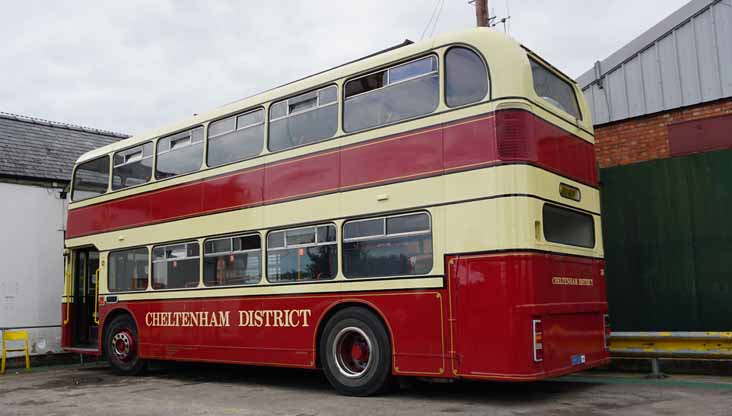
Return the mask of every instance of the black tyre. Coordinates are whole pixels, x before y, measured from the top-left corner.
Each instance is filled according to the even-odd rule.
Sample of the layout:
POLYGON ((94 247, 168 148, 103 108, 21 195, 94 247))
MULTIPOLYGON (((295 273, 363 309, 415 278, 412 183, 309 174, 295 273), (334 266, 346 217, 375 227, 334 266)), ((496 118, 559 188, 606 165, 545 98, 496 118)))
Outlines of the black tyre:
POLYGON ((388 334, 384 326, 375 314, 365 309, 357 307, 350 307, 337 312, 326 324, 322 333, 319 346, 320 360, 326 376, 333 387, 341 394, 352 396, 367 396, 381 392, 389 386, 391 380, 392 352, 388 334))
POLYGON ((139 357, 139 339, 136 326, 132 318, 128 315, 120 315, 113 319, 107 328, 104 335, 104 351, 113 370, 116 374, 128 376, 136 375, 142 373, 146 366, 146 362, 139 357))

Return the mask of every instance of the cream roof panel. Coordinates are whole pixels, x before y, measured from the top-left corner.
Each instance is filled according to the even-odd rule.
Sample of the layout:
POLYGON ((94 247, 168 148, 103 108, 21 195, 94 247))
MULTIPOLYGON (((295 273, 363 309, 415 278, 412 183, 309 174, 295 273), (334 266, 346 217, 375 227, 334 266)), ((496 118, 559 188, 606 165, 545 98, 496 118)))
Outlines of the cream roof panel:
POLYGON ((488 63, 492 81, 492 96, 524 95, 523 86, 526 80, 526 74, 514 74, 516 65, 526 60, 526 53, 517 42, 502 33, 484 28, 474 28, 464 31, 447 34, 393 49, 331 69, 304 78, 228 104, 168 126, 154 130, 93 150, 82 155, 76 163, 82 162, 159 137, 209 122, 214 119, 272 101, 328 83, 341 80, 372 69, 431 50, 434 47, 456 43, 465 43, 473 46, 482 51, 488 63))

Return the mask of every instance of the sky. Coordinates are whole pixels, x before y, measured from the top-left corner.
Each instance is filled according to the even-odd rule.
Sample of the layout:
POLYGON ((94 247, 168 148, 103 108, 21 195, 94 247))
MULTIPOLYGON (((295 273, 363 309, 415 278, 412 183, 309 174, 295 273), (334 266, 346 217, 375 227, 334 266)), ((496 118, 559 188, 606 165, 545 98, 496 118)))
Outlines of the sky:
MULTIPOLYGON (((475 26, 475 12, 468 0, 270 0, 266 1, 200 0, 49 1, 33 0, 3 0, 0 15, 0 111, 136 135, 163 126, 402 42, 475 26), (427 25, 438 4, 443 3, 436 25, 427 25)), ((498 18, 510 15, 509 34, 571 76, 577 77, 686 3, 686 0, 489 0, 489 7, 498 18)))

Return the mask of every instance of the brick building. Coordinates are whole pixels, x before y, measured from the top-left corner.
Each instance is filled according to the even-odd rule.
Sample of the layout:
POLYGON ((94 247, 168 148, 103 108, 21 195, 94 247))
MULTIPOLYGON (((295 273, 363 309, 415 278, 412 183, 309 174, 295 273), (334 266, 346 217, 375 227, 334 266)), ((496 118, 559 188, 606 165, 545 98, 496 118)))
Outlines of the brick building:
POLYGON ((608 296, 614 329, 624 331, 677 331, 732 330, 732 222, 727 212, 732 204, 732 33, 732 0, 693 0, 604 60, 597 63, 578 79, 592 111, 595 125, 597 159, 600 168, 604 236, 607 264, 608 296))

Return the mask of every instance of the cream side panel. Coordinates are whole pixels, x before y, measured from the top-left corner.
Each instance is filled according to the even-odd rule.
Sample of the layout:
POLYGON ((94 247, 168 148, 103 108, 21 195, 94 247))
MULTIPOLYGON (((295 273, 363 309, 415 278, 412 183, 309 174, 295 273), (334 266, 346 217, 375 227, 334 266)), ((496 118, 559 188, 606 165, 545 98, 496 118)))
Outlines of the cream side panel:
POLYGON ((446 254, 518 249, 550 250, 559 253, 602 258, 603 250, 600 229, 599 216, 593 215, 596 233, 596 248, 589 249, 553 243, 544 240, 542 228, 542 208, 545 202, 533 198, 521 197, 513 197, 479 201, 446 207, 445 219, 447 226, 446 254))
POLYGON ((421 277, 402 279, 398 278, 383 280, 371 280, 367 279, 330 282, 258 285, 200 290, 195 289, 187 290, 161 290, 131 293, 118 292, 118 301, 143 300, 178 299, 222 297, 276 295, 296 295, 322 293, 338 293, 358 291, 390 290, 403 289, 426 289, 443 288, 444 277, 437 277, 421 277))
POLYGON ((549 200, 553 200, 572 207, 595 213, 600 213, 600 207, 599 190, 562 177, 544 170, 525 165, 505 165, 447 175, 444 176, 445 196, 444 201, 454 201, 481 198, 486 196, 512 194, 526 194, 533 195, 549 200), (560 183, 562 183, 578 188, 581 194, 580 202, 558 196, 560 183))
POLYGON ((567 205, 593 212, 599 212, 599 195, 597 190, 562 178, 551 173, 527 165, 506 165, 363 189, 309 198, 277 204, 232 211, 82 237, 66 240, 67 247, 75 247, 90 244, 101 250, 107 250, 231 233, 284 227, 292 224, 307 223, 395 211, 409 210, 415 207, 424 207, 507 194, 534 194, 550 200, 558 200, 567 205), (580 188, 583 200, 577 202, 558 197, 560 181, 580 188))

